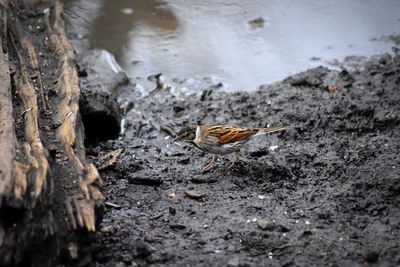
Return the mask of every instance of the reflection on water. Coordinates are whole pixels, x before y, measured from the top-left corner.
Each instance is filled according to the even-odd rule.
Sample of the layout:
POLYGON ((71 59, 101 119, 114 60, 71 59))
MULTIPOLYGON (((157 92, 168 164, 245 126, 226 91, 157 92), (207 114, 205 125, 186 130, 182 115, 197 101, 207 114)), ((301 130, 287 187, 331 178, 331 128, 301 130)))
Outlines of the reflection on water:
POLYGON ((66 2, 68 25, 78 32, 87 48, 101 48, 112 52, 118 61, 131 77, 145 77, 160 72, 169 77, 192 78, 212 77, 216 80, 224 83, 227 89, 253 89, 262 84, 279 80, 288 75, 336 58, 342 58, 348 55, 360 55, 367 56, 390 51, 392 44, 373 40, 387 34, 400 33, 400 0, 363 0, 333 0, 321 1, 313 0, 301 1, 279 0, 225 0, 203 1, 173 0, 158 1, 153 0, 70 0, 66 2))
POLYGON ((172 32, 176 30, 177 26, 177 22, 175 17, 172 12, 166 9, 161 9, 160 4, 153 0, 117 0, 106 0, 102 6, 102 10, 93 22, 94 27, 90 27, 90 36, 89 40, 91 48, 103 48, 109 51, 115 55, 117 59, 123 58, 124 48, 128 46, 128 43, 131 37, 130 32, 135 30, 136 27, 147 27, 164 32, 172 32))
POLYGON ((72 0, 70 1, 65 1, 70 23, 77 24, 79 31, 85 32, 89 36, 88 43, 90 49, 97 48, 105 49, 112 53, 119 61, 124 55, 126 46, 127 47, 131 37, 130 33, 136 28, 147 27, 152 28, 161 32, 174 32, 177 28, 177 21, 173 13, 169 10, 161 7, 164 6, 155 0, 129 0, 77 1, 72 0))

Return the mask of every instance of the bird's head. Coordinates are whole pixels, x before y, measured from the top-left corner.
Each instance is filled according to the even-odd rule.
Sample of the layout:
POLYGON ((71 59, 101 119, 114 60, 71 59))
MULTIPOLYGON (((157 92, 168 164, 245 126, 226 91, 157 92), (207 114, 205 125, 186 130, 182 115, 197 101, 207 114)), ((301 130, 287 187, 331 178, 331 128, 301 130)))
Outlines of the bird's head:
POLYGON ((174 140, 175 141, 182 141, 193 142, 196 136, 196 130, 197 126, 193 125, 189 125, 191 126, 186 126, 181 129, 177 134, 174 140))

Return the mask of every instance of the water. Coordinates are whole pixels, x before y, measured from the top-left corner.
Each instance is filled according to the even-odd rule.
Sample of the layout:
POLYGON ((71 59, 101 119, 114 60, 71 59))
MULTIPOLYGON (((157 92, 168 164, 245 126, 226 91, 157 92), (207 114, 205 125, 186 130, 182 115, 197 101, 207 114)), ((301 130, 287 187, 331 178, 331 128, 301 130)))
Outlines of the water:
POLYGON ((131 78, 145 77, 161 72, 165 77, 190 78, 200 81, 200 86, 205 77, 211 77, 212 82, 222 82, 225 90, 254 90, 260 85, 277 81, 291 74, 350 55, 367 56, 389 52, 394 44, 380 40, 382 36, 400 33, 400 0, 394 0, 306 0, 302 1, 286 0, 223 0, 205 1, 171 0, 162 1, 148 0, 65 0, 68 26, 82 39, 77 49, 96 48, 106 49, 114 54, 118 62, 131 78))

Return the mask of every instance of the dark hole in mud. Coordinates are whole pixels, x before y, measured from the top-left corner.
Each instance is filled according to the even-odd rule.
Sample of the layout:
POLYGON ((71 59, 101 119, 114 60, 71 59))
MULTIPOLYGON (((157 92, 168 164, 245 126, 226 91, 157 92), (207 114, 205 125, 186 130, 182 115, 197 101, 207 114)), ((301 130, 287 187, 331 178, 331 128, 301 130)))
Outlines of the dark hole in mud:
POLYGON ((116 139, 118 137, 120 130, 120 126, 118 120, 113 116, 101 113, 93 113, 89 114, 82 114, 82 120, 84 125, 85 131, 85 146, 95 146, 100 142, 112 139, 116 139))

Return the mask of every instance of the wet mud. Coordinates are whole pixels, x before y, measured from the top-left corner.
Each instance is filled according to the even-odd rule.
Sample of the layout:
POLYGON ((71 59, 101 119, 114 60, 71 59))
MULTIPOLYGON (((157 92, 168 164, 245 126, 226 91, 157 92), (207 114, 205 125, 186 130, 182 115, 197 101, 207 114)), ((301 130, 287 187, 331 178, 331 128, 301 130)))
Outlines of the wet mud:
POLYGON ((389 54, 368 61, 355 68, 335 70, 319 67, 291 76, 280 82, 264 86, 253 92, 224 93, 213 89, 182 97, 165 90, 158 90, 147 96, 139 96, 135 90, 125 88, 118 100, 120 104, 130 98, 131 103, 125 104, 124 132, 118 140, 110 140, 91 147, 88 154, 95 161, 109 152, 120 148, 124 149, 112 166, 101 170, 106 209, 100 231, 95 234, 92 247, 92 266, 395 266, 400 264, 400 159, 399 155, 400 147, 400 60, 399 56, 389 54), (259 137, 246 144, 237 163, 231 170, 225 172, 230 156, 222 157, 211 171, 201 174, 200 169, 211 156, 186 143, 174 143, 172 137, 182 126, 199 123, 219 123, 251 127, 283 124, 288 126, 287 131, 259 137))

